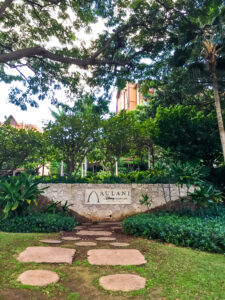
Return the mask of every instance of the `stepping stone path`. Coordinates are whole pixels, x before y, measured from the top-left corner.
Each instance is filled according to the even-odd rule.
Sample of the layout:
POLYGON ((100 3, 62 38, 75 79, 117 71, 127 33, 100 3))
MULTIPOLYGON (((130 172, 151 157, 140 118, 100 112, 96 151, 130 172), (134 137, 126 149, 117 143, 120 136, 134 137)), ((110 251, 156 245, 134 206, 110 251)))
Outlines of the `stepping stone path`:
POLYGON ((112 230, 122 230, 122 227, 116 226, 115 227, 111 227, 112 230))
POLYGON ((67 236, 69 237, 62 237, 62 240, 69 241, 76 241, 82 239, 78 237, 67 236))
POLYGON ((75 245, 80 246, 94 246, 98 245, 94 242, 83 241, 75 243, 75 245))
POLYGON ((106 226, 121 226, 122 223, 120 222, 104 222, 102 223, 101 224, 101 225, 106 226))
POLYGON ((19 261, 24 263, 28 262, 45 263, 72 263, 72 261, 76 251, 75 249, 64 248, 56 247, 29 247, 24 250, 24 251, 20 253, 17 259, 19 261))
POLYGON ((48 239, 44 239, 46 240, 41 240, 39 241, 43 243, 54 244, 60 244, 63 242, 59 240, 48 239))
POLYGON ((88 262, 93 265, 142 265, 146 263, 146 261, 144 257, 140 252, 140 251, 133 249, 96 249, 94 250, 89 250, 87 254, 88 254, 88 262))
POLYGON ((57 273, 51 271, 45 270, 28 270, 19 275, 20 276, 16 279, 20 282, 25 285, 39 286, 43 286, 54 283, 58 282, 60 278, 59 277, 57 273))
POLYGON ((110 245, 117 247, 125 247, 130 245, 131 244, 127 243, 113 242, 115 243, 110 243, 110 245))
MULTIPOLYGON (((145 257, 137 249, 94 249, 88 251, 88 262, 93 265, 106 265, 110 266, 137 265, 142 265, 146 263, 145 257)), ((28 262, 45 263, 72 263, 76 250, 67 248, 57 247, 28 247, 22 252, 18 256, 17 260, 24 263, 28 262)), ((146 284, 146 279, 142 277, 132 274, 116 274, 112 275, 104 276, 99 279, 99 283, 104 289, 114 291, 132 291, 144 288, 146 284)), ((100 236, 95 239, 98 241, 115 241, 117 237, 110 237, 113 233, 104 229, 111 227, 111 230, 121 230, 122 226, 120 222, 107 222, 99 224, 85 223, 80 226, 76 226, 74 232, 76 235, 93 237, 100 236)), ((35 286, 42 286, 59 281, 59 276, 54 272, 46 270, 29 270, 19 275, 17 280, 23 284, 35 286)), ((80 241, 75 243, 76 246, 97 246, 96 242, 88 241, 80 241)), ((71 236, 64 236, 60 239, 64 241, 77 241, 82 239, 79 237, 71 236)), ((125 247, 130 245, 129 243, 119 242, 114 242, 109 245, 116 247, 125 247)), ((59 240, 47 239, 45 240, 39 240, 44 243, 58 244, 63 242, 59 240)))
POLYGON ((114 291, 125 291, 125 292, 138 290, 144 288, 146 284, 146 279, 137 275, 125 274, 116 274, 114 275, 104 276, 99 279, 99 283, 104 289, 114 291))
POLYGON ((85 228, 82 226, 77 226, 76 225, 75 230, 80 230, 85 228))
POLYGON ((76 233, 79 235, 90 236, 108 236, 112 235, 112 232, 108 231, 94 231, 82 230, 76 233))
POLYGON ((98 241, 114 241, 117 239, 113 237, 100 237, 95 239, 98 241))

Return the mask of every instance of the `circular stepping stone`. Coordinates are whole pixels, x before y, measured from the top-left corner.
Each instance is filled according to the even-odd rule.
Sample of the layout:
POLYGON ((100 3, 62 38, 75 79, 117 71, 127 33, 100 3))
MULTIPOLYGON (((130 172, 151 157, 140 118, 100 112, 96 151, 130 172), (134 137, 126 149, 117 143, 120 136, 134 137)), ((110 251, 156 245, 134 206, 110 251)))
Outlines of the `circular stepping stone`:
POLYGON ((21 252, 17 258, 17 260, 24 263, 28 262, 45 263, 72 263, 72 261, 76 251, 75 249, 64 248, 58 247, 41 247, 35 246, 37 247, 30 247, 26 248, 23 252, 21 252))
POLYGON ((90 236, 108 236, 112 235, 112 232, 106 231, 94 231, 82 230, 76 233, 79 235, 90 236))
POLYGON ((146 263, 145 257, 138 250, 134 249, 95 249, 93 250, 89 250, 87 254, 88 254, 88 262, 93 265, 141 265, 146 263))
POLYGON ((43 243, 54 244, 59 244, 63 242, 59 240, 48 239, 44 239, 46 240, 41 240, 39 241, 43 243))
POLYGON ((117 247, 125 247, 130 245, 131 244, 127 243, 113 242, 115 243, 110 243, 110 245, 117 247))
POLYGON ((57 273, 51 271, 45 270, 28 270, 19 275, 20 276, 16 279, 19 281, 23 284, 26 285, 39 286, 43 286, 54 283, 58 282, 60 278, 59 277, 57 274, 57 273))
POLYGON ((94 242, 83 241, 75 243, 75 245, 80 246, 94 246, 98 245, 94 242))
POLYGON ((100 237, 95 239, 98 241, 114 241, 117 239, 113 237, 100 237))
POLYGON ((67 237, 62 237, 62 240, 71 241, 76 241, 81 239, 79 237, 75 237, 69 236, 67 237))
POLYGON ((144 288, 146 284, 146 279, 137 275, 127 274, 116 274, 114 275, 104 276, 99 279, 99 283, 104 289, 114 291, 125 291, 125 292, 138 290, 144 288))

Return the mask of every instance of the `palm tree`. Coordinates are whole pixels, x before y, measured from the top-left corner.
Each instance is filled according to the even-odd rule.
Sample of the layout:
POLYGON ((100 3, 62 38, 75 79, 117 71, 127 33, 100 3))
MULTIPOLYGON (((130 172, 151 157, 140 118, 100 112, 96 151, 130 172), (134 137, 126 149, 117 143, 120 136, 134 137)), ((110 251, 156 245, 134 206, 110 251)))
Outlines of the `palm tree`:
POLYGON ((222 115, 221 104, 218 85, 217 75, 216 70, 217 60, 218 54, 221 48, 216 44, 215 43, 214 45, 212 40, 207 40, 203 41, 203 46, 204 56, 208 64, 210 70, 211 76, 214 95, 215 106, 216 110, 218 126, 219 130, 222 149, 223 153, 224 161, 225 163, 225 133, 223 119, 222 115))

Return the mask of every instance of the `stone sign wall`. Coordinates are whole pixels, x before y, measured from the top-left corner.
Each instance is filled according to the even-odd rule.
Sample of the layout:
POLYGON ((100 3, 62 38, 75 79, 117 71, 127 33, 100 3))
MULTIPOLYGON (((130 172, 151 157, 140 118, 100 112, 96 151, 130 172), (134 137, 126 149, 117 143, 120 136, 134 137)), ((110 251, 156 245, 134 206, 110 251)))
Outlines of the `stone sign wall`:
POLYGON ((174 201, 179 199, 179 194, 182 198, 187 195, 187 188, 185 187, 181 188, 173 184, 170 185, 166 184, 55 184, 49 183, 51 184, 39 184, 39 187, 44 187, 48 186, 49 188, 44 191, 44 196, 48 197, 50 200, 66 202, 73 205, 70 208, 79 214, 93 221, 108 220, 120 220, 132 214, 145 211, 147 208, 139 203, 142 198, 142 194, 147 194, 152 202, 151 209, 165 204, 170 201, 174 201))

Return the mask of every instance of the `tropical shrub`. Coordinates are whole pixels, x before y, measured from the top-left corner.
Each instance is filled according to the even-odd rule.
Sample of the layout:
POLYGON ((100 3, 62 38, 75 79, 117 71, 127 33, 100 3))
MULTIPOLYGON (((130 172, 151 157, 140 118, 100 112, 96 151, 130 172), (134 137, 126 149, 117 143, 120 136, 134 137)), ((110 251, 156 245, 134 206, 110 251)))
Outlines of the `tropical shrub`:
POLYGON ((125 219, 123 222, 123 231, 127 234, 131 234, 137 236, 142 236, 146 238, 168 243, 172 243, 178 246, 189 247, 206 251, 218 253, 225 253, 225 209, 220 207, 218 210, 215 210, 211 213, 204 213, 197 215, 200 212, 194 213, 170 213, 166 212, 134 215, 125 219))
POLYGON ((60 214, 64 216, 68 216, 69 214, 69 207, 73 206, 73 204, 69 204, 67 200, 63 205, 62 202, 63 201, 54 201, 52 200, 46 205, 45 210, 44 212, 47 213, 56 214, 60 214))
POLYGON ((96 174, 95 176, 86 177, 82 178, 78 178, 67 176, 54 176, 50 177, 46 176, 36 176, 36 182, 41 183, 96 183, 113 183, 111 184, 118 183, 168 183, 170 178, 163 175, 163 176, 157 172, 153 170, 152 171, 146 170, 148 171, 133 171, 126 174, 120 172, 118 177, 114 176, 104 176, 96 174))
POLYGON ((6 219, 0 216, 0 230, 7 232, 22 232, 27 233, 31 232, 44 233, 58 232, 62 230, 66 231, 70 231, 74 229, 76 222, 72 217, 63 216, 56 214, 38 213, 40 214, 35 214, 24 216, 10 217, 6 219))
POLYGON ((188 195, 191 196, 189 200, 194 203, 197 207, 206 207, 213 203, 222 203, 223 201, 223 195, 222 191, 221 191, 210 184, 203 183, 201 184, 196 188, 195 188, 193 192, 188 192, 188 195))
POLYGON ((216 162, 221 159, 221 147, 217 123, 216 117, 215 113, 210 113, 206 115, 201 111, 197 111, 195 107, 190 108, 190 106, 177 105, 164 108, 160 106, 157 108, 157 112, 154 119, 151 124, 150 131, 154 143, 164 149, 170 149, 172 155, 176 160, 187 161, 194 161, 198 162, 201 161, 204 165, 211 166, 216 162))
POLYGON ((23 216, 29 213, 31 205, 37 205, 37 199, 40 194, 42 194, 45 188, 41 189, 38 188, 38 183, 34 181, 34 177, 30 175, 29 176, 23 173, 18 176, 12 176, 5 180, 0 183, 0 208, 2 206, 5 217, 8 217, 9 213, 16 216, 23 215, 23 216))

